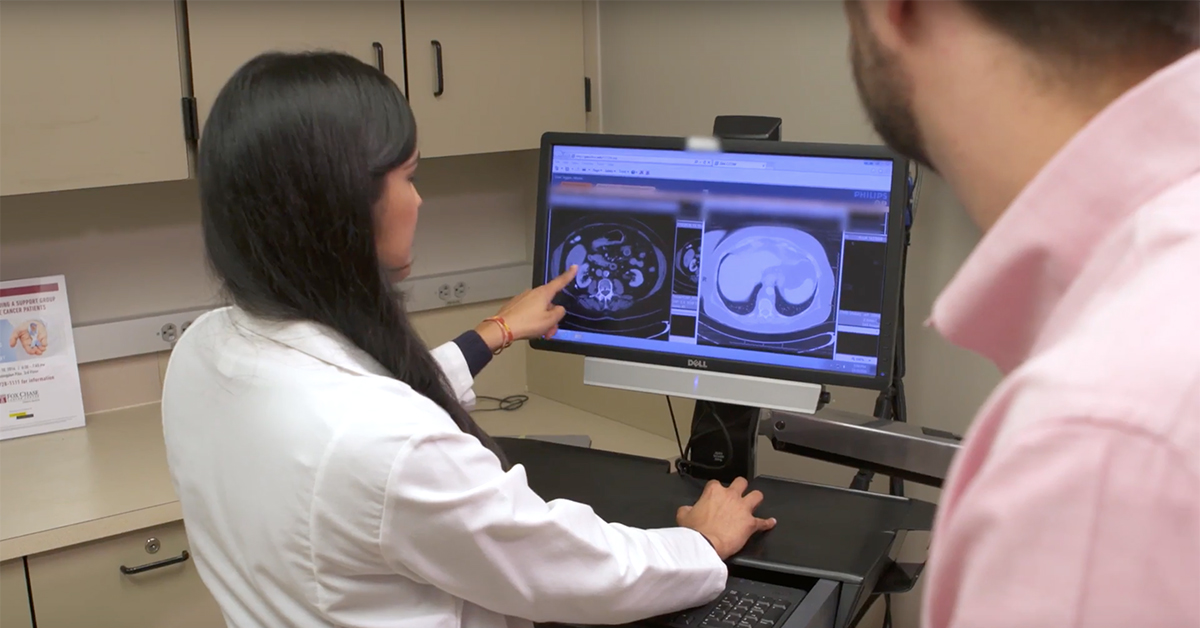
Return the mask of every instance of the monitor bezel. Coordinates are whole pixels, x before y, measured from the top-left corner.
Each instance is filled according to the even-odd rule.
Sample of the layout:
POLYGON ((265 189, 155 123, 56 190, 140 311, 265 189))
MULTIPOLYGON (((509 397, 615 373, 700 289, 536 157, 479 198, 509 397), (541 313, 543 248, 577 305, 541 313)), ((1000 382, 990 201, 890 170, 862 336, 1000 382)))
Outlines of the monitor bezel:
MULTIPOLYGON (((886 367, 870 376, 704 357, 704 371, 761 377, 789 381, 877 390, 885 390, 892 384, 896 346, 905 232, 904 209, 908 199, 908 162, 904 157, 884 146, 747 140, 720 140, 721 152, 728 153, 790 155, 794 156, 855 158, 893 161, 893 172, 890 196, 883 306, 881 315, 879 360, 886 367)), ((547 252, 544 245, 547 236, 548 218, 547 195, 554 146, 580 146, 685 151, 688 146, 688 138, 672 137, 549 132, 542 136, 539 165, 533 274, 533 287, 541 286, 546 275, 547 252)), ((689 355, 534 338, 529 344, 535 349, 641 363, 701 370, 689 364, 689 355)))

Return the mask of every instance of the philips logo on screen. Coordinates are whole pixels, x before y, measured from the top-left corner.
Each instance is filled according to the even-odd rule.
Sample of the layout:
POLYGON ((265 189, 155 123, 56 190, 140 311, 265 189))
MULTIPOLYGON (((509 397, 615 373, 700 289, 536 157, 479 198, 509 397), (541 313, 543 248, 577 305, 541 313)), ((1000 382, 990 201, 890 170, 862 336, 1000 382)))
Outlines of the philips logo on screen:
POLYGON ((687 359, 687 367, 692 368, 707 369, 708 367, 706 361, 701 359, 687 359))

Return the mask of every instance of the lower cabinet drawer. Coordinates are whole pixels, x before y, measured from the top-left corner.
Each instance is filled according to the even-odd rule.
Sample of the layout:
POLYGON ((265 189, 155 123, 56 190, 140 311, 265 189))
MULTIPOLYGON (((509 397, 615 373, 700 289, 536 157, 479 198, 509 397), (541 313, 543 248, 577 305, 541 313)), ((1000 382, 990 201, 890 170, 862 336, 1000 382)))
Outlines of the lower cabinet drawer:
POLYGON ((215 602, 201 581, 190 555, 184 554, 189 548, 182 523, 173 523, 29 557, 28 573, 35 617, 39 628, 142 628, 225 628, 224 620, 215 602))
POLYGON ((33 624, 30 610, 23 560, 15 559, 0 564, 0 628, 32 628, 33 624))

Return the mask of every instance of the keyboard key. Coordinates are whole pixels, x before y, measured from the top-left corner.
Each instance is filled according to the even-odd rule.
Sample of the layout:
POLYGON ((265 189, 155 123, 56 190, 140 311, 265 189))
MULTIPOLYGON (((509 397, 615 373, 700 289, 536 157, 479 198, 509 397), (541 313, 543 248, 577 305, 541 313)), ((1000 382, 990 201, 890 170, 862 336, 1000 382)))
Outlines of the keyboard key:
POLYGON ((767 595, 734 590, 728 590, 710 610, 706 615, 699 615, 697 608, 690 611, 660 618, 656 623, 665 628, 776 628, 782 624, 782 619, 794 605, 788 600, 767 595))

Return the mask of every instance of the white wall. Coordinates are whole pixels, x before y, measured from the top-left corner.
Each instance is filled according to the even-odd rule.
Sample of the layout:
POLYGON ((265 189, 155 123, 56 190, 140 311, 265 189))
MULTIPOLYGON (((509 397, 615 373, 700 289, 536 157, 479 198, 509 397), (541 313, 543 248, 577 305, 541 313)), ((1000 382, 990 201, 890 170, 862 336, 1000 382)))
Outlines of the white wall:
POLYGON ((13 279, 53 274, 65 274, 74 325, 204 306, 216 302, 216 287, 209 279, 204 262, 196 181, 186 181, 5 197, 0 202, 0 279, 13 279))
MULTIPOLYGON (((55 274, 66 274, 74 325, 78 325, 214 305, 219 294, 204 261, 196 181, 189 181, 106 188, 0 198, 0 280, 55 274)), ((440 273, 530 260, 537 159, 536 151, 423 160, 416 183, 424 199, 415 246, 415 274, 440 273)), ((81 365, 80 375, 85 409, 88 413, 158 401, 168 352, 81 365)), ((481 318, 494 314, 500 304, 484 303, 415 314, 414 323, 429 343, 440 343, 474 326, 481 318)), ((511 394, 525 391, 524 346, 507 351, 481 376, 476 390, 482 394, 511 394)))
MULTIPOLYGON (((197 181, 186 181, 5 197, 0 202, 0 280, 54 274, 66 275, 74 325, 78 325, 206 306, 217 302, 217 289, 204 263, 197 181)), ((414 275, 433 274, 530 260, 530 219, 535 201, 537 151, 528 151, 423 160, 418 171, 418 186, 424 200, 416 238, 414 275)))

